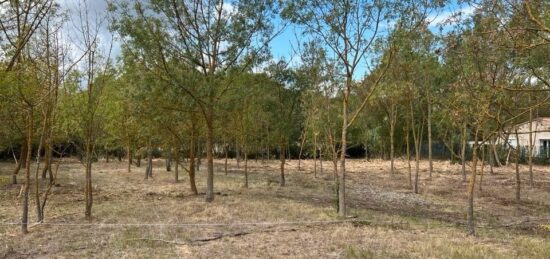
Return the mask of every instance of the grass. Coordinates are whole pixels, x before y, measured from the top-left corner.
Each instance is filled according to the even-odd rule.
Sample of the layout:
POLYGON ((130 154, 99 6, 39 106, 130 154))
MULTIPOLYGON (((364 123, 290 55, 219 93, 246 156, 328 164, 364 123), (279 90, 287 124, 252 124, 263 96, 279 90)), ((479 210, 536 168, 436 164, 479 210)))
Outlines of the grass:
MULTIPOLYGON (((204 195, 195 196, 190 193, 185 171, 180 172, 181 183, 173 183, 173 175, 162 168, 163 160, 155 163, 154 180, 143 180, 143 168, 133 167, 131 173, 126 172, 125 163, 95 163, 93 221, 84 221, 83 167, 74 161, 61 165, 58 180, 46 210, 46 222, 76 224, 68 226, 42 224, 31 226, 29 235, 20 235, 18 226, 0 225, 0 257, 127 257, 132 258, 215 257, 382 258, 550 258, 550 203, 550 170, 544 167, 536 167, 536 187, 522 190, 526 201, 520 205, 514 203, 514 186, 509 183, 514 177, 512 168, 504 167, 495 170, 495 175, 485 175, 484 192, 477 192, 476 213, 478 228, 476 237, 467 237, 464 230, 466 195, 466 184, 461 182, 460 165, 451 165, 447 162, 436 162, 433 178, 428 181, 425 169, 421 174, 421 194, 414 194, 408 187, 404 160, 397 163, 399 174, 389 175, 389 161, 350 160, 348 182, 349 214, 362 221, 333 224, 287 224, 293 222, 340 220, 334 208, 335 195, 332 171, 328 170, 314 178, 312 161, 302 161, 302 170, 297 170, 297 161, 290 161, 287 166, 287 187, 279 187, 274 181, 279 175, 277 161, 263 162, 250 162, 249 189, 243 188, 243 168, 237 168, 234 160, 230 161, 230 171, 228 175, 223 174, 223 161, 216 161, 215 191, 219 193, 212 204, 204 202, 204 195), (285 223, 280 225, 243 225, 238 222, 274 222, 285 223), (228 236, 209 241, 194 241, 200 239, 209 239, 228 233, 246 233, 238 236, 228 236), (141 223, 169 224, 144 226, 126 225, 141 223), (196 222, 202 225, 176 225, 196 222), (204 225, 209 223, 224 223, 228 225, 204 225), (112 224, 96 226, 80 224, 112 224)), ((8 182, 13 164, 0 162, 0 186, 0 222, 17 222, 20 215, 19 186, 12 186, 8 182)), ((197 175, 197 186, 200 193, 205 193, 205 167, 197 175)), ((34 204, 31 199, 30 217, 34 220, 34 204)), ((428 168, 424 160, 420 167, 428 168)))

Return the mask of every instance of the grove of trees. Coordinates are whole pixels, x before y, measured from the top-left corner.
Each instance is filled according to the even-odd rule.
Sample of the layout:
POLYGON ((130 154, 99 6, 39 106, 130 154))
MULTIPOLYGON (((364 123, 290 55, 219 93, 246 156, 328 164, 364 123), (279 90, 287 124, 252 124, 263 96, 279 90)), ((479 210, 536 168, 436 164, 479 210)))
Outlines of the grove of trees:
POLYGON ((408 162, 408 184, 414 193, 420 193, 420 159, 429 159, 428 177, 434 174, 432 159, 448 159, 462 164, 462 171, 456 181, 468 181, 467 232, 475 235, 474 207, 475 187, 481 188, 483 178, 477 179, 478 164, 488 163, 492 168, 508 162, 516 164, 516 202, 522 202, 520 173, 517 165, 523 161, 529 164, 530 186, 536 181, 532 143, 526 153, 519 148, 499 145, 499 137, 515 134, 513 126, 550 113, 550 6, 546 0, 461 1, 327 0, 276 1, 272 0, 131 0, 107 1, 105 11, 92 8, 92 1, 20 0, 0 0, 0 150, 3 158, 15 161, 12 184, 23 184, 21 202, 21 226, 23 234, 28 232, 30 201, 35 202, 38 222, 43 222, 48 198, 64 157, 73 156, 80 158, 86 178, 84 216, 92 220, 94 163, 100 159, 126 159, 129 173, 135 166, 140 167, 146 179, 153 177, 152 163, 154 156, 166 159, 166 166, 178 183, 181 171, 188 174, 190 190, 199 195, 194 176, 205 159, 207 177, 205 202, 215 202, 215 173, 227 173, 227 158, 235 158, 244 165, 243 187, 248 189, 248 162, 250 158, 278 159, 280 163, 280 187, 286 186, 285 165, 287 159, 315 159, 314 177, 326 170, 334 176, 335 196, 339 216, 347 217, 346 160, 360 157, 349 150, 364 149, 360 156, 385 158, 392 161, 389 173, 395 174, 394 160, 403 156, 408 162), (289 27, 296 32, 294 46, 276 46, 273 41, 288 34, 289 27), (288 57, 274 57, 273 48, 288 48, 288 57), (215 168, 214 159, 225 159, 225 168, 215 168))

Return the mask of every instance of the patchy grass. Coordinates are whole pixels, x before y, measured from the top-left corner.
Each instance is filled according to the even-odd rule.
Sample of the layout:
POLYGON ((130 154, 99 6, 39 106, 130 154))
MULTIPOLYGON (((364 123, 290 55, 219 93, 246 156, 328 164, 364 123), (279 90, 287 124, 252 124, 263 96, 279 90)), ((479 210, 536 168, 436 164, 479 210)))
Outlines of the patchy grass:
MULTIPOLYGON (((31 225, 29 235, 19 234, 19 226, 0 224, 0 257, 104 257, 157 258, 186 257, 210 258, 216 257, 397 258, 550 258, 550 168, 535 167, 535 188, 529 188, 526 183, 522 190, 522 203, 517 204, 514 199, 514 172, 512 167, 495 168, 493 176, 488 173, 484 176, 483 191, 476 190, 476 214, 478 229, 476 237, 466 237, 464 228, 466 203, 466 184, 461 181, 460 166, 436 161, 433 177, 429 180, 426 160, 421 163, 420 194, 415 194, 409 189, 406 164, 403 160, 396 163, 398 173, 390 175, 388 161, 349 160, 348 186, 349 212, 355 222, 331 222, 340 220, 335 210, 335 185, 330 163, 326 162, 325 171, 314 177, 312 161, 301 161, 302 170, 297 170, 297 161, 289 161, 287 165, 287 187, 279 187, 277 183, 279 174, 277 161, 261 162, 249 161, 249 189, 243 188, 244 178, 243 168, 237 168, 236 161, 231 160, 229 174, 223 173, 223 161, 216 161, 215 190, 217 194, 214 203, 206 203, 203 195, 195 196, 190 192, 185 171, 180 172, 180 183, 173 183, 173 173, 164 172, 163 161, 155 161, 154 179, 143 180, 144 168, 133 167, 131 173, 126 172, 126 164, 114 162, 94 164, 94 194, 93 221, 84 221, 84 169, 77 161, 70 161, 61 165, 57 184, 53 189, 46 211, 46 224, 31 225)), ((9 185, 13 164, 0 163, 0 222, 18 222, 20 215, 20 186, 9 185)), ((204 166, 197 176, 197 186, 201 194, 205 192, 206 174, 204 166)), ((30 217, 34 221, 34 202, 31 198, 30 217)), ((521 175, 527 181, 528 174, 521 175)))

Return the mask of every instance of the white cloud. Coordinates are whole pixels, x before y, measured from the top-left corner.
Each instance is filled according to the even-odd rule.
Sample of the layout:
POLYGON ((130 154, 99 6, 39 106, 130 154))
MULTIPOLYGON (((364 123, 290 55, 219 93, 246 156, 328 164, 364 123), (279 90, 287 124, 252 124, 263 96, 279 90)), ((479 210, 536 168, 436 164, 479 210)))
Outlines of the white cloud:
POLYGON ((457 23, 459 20, 464 18, 473 14, 475 10, 475 7, 471 6, 465 6, 455 10, 449 10, 434 14, 430 15, 427 17, 427 21, 432 25, 445 25, 457 23))

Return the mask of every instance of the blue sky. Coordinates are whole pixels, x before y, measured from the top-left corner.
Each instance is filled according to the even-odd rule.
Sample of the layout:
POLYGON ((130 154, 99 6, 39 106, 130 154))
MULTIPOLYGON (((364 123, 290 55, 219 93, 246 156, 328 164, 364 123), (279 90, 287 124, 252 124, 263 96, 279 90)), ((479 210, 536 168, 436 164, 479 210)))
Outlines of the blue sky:
MULTIPOLYGON (((283 59, 287 61, 292 58, 294 59, 292 63, 297 65, 299 62, 298 58, 293 55, 301 41, 302 43, 311 38, 303 33, 303 29, 295 25, 289 25, 281 34, 272 41, 270 45, 273 57, 275 60, 279 60, 283 59)), ((436 34, 440 33, 440 28, 442 33, 448 32, 451 28, 453 23, 450 18, 461 12, 463 18, 472 14, 475 9, 474 7, 466 5, 460 5, 455 1, 453 1, 440 10, 432 11, 428 16, 428 20, 430 24, 429 28, 436 34)), ((362 77, 368 70, 367 65, 369 61, 365 60, 364 64, 358 68, 356 77, 362 77)), ((388 29, 391 27, 391 23, 382 25, 383 29, 379 34, 382 35, 387 34, 388 29)), ((276 20, 275 25, 279 27, 282 22, 276 20)))
MULTIPOLYGON (((297 65, 299 61, 297 56, 293 56, 293 51, 297 49, 301 41, 307 41, 309 37, 303 33, 302 29, 295 25, 289 25, 278 37, 274 38, 270 45, 272 55, 275 60, 279 60, 283 59, 287 61, 293 57, 292 64, 297 65)), ((431 28, 434 33, 439 33, 439 25, 444 22, 458 12, 462 12, 465 16, 473 13, 474 8, 466 5, 458 5, 455 0, 444 8, 430 13, 428 18, 431 22, 431 28)), ((107 2, 103 0, 87 0, 88 7, 94 16, 106 17, 107 2)), ((104 21, 100 29, 99 34, 100 41, 104 48, 111 42, 113 35, 108 29, 108 22, 104 21)), ((77 0, 58 0, 61 5, 66 8, 76 8, 77 4, 77 0)), ((112 55, 117 57, 120 53, 120 43, 115 38, 113 43, 112 55)), ((367 71, 368 60, 364 65, 358 69, 357 76, 363 76, 367 71)), ((280 20, 275 20, 275 26, 280 27, 282 23, 280 20)), ((448 31, 450 25, 443 26, 443 32, 448 31)), ((391 25, 386 24, 382 26, 387 30, 391 25)), ((75 30, 70 28, 73 25, 69 25, 69 30, 75 30)), ((380 33, 384 34, 385 32, 380 33)))

